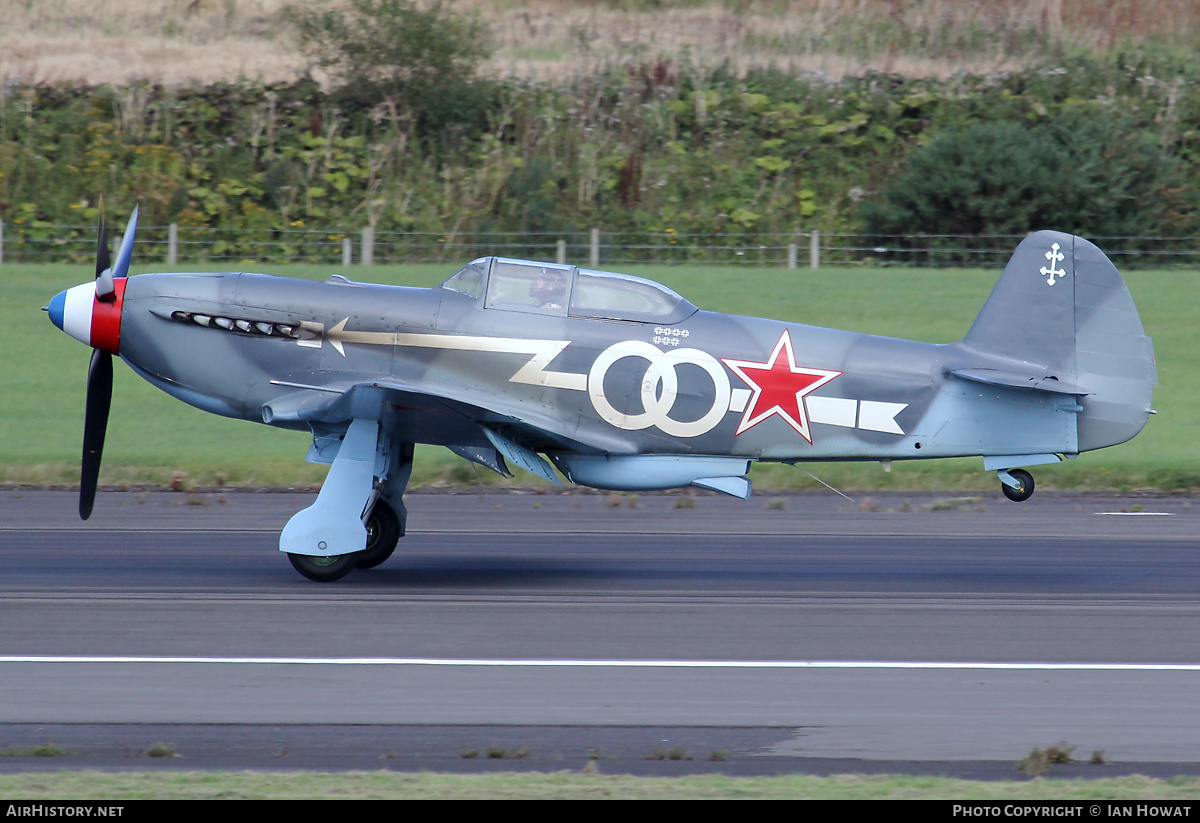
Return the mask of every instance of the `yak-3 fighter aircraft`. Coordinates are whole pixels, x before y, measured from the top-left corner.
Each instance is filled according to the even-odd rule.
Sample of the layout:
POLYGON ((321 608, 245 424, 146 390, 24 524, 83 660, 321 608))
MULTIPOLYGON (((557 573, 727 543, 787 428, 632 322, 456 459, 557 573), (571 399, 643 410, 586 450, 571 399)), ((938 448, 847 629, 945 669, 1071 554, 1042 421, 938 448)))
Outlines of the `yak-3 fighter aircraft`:
POLYGON ((1028 499, 1035 484, 1024 468, 1125 442, 1138 433, 1148 418, 1156 372, 1152 347, 1121 275, 1098 247, 1081 238, 1048 230, 1032 234, 1019 245, 967 335, 957 344, 929 344, 701 310, 676 293, 647 279, 548 263, 488 257, 470 262, 437 287, 425 289, 359 283, 336 274, 323 282, 247 273, 163 273, 127 277, 136 228, 136 209, 112 264, 102 217, 96 280, 55 295, 47 309, 56 326, 94 349, 88 377, 80 513, 87 520, 93 505, 111 394, 113 354, 158 388, 204 411, 312 433, 308 461, 332 464, 317 500, 291 518, 280 535, 280 548, 304 577, 325 582, 386 561, 405 529, 403 498, 416 443, 439 445, 504 475, 512 464, 558 484, 556 469, 573 483, 604 489, 648 490, 695 486, 744 498, 750 495, 749 466, 753 461, 880 461, 981 455, 1011 500, 1028 499))

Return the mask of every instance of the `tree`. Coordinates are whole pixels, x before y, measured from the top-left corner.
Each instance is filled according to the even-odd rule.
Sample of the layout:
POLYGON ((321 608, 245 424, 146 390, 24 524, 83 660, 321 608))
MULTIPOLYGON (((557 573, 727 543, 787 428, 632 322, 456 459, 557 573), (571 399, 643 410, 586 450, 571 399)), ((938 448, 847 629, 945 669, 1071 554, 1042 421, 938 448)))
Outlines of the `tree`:
POLYGON ((365 95, 385 105, 394 124, 406 124, 409 130, 423 126, 437 129, 474 97, 473 82, 480 64, 490 56, 490 32, 477 18, 460 16, 439 2, 424 10, 410 0, 350 0, 343 6, 332 10, 313 3, 291 7, 304 48, 352 94, 365 95))
POLYGON ((986 122, 943 132, 928 145, 913 152, 904 168, 862 212, 867 233, 883 235, 937 234, 1016 235, 1047 228, 1091 236, 1125 236, 1184 233, 1196 228, 1195 202, 1176 161, 1150 133, 1134 129, 1117 117, 1089 110, 1069 110, 1037 127, 1015 122, 986 122))

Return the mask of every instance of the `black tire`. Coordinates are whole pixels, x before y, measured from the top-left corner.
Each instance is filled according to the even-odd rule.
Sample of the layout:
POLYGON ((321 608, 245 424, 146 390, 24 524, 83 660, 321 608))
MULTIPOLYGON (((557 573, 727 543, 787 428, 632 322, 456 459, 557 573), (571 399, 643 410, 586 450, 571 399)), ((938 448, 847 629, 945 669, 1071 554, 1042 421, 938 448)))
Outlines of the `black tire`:
POLYGON ((357 567, 358 553, 327 557, 296 554, 288 553, 288 558, 294 569, 307 579, 317 582, 332 582, 340 579, 348 574, 357 567))
POLYGON ((1021 469, 1014 469, 1009 472, 1010 476, 1020 484, 1020 488, 1013 488, 1003 483, 1001 484, 1002 491, 1007 498, 1015 502, 1021 502, 1030 498, 1034 492, 1035 488, 1034 479, 1030 473, 1021 469))
POLYGON ((393 554, 401 534, 401 526, 398 518, 392 507, 380 499, 375 504, 365 523, 367 531, 367 544, 365 550, 355 555, 358 569, 369 569, 374 568, 385 562, 393 554))

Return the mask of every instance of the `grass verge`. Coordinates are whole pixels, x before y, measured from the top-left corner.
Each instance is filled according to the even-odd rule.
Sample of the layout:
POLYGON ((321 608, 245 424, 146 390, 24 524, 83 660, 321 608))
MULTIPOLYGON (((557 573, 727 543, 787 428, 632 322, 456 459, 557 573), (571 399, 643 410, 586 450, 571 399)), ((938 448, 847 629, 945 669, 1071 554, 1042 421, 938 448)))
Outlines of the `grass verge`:
POLYGON ((777 799, 1074 800, 1194 800, 1200 798, 1200 778, 1156 779, 1138 776, 1093 780, 973 781, 934 777, 841 775, 826 777, 798 775, 778 777, 695 776, 674 778, 649 778, 601 774, 593 769, 552 773, 504 773, 461 775, 424 773, 370 772, 325 773, 303 772, 55 772, 0 776, 0 794, 12 800, 255 799, 777 799))

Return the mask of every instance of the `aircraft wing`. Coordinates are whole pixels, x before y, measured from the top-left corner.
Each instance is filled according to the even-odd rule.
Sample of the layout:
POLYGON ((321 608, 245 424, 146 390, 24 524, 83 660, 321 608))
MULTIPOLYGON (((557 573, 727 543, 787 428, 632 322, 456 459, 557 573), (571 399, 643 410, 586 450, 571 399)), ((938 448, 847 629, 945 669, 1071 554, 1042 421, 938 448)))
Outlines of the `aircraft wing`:
POLYGON ((522 409, 519 415, 503 408, 501 396, 492 408, 466 400, 389 380, 343 380, 321 386, 273 381, 277 386, 294 388, 263 405, 263 420, 280 424, 288 421, 336 426, 361 418, 379 420, 388 432, 407 442, 441 443, 466 458, 500 471, 479 456, 496 450, 518 466, 545 476, 544 472, 532 467, 544 463, 535 451, 565 451, 591 455, 631 449, 624 438, 603 439, 590 432, 585 438, 570 429, 570 421, 532 409, 522 409))

